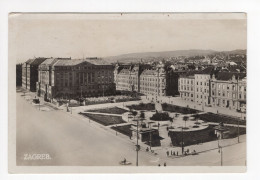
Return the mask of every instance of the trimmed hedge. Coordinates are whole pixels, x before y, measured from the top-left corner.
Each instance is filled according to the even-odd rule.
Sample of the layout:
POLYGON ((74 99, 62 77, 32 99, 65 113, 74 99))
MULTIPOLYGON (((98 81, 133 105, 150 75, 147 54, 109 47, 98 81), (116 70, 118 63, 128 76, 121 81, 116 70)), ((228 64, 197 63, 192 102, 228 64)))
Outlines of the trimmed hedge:
POLYGON ((199 110, 192 109, 190 108, 178 106, 165 103, 163 103, 162 106, 163 111, 175 112, 183 114, 192 114, 200 112, 199 110))
POLYGON ((141 103, 137 105, 126 106, 130 109, 139 110, 145 110, 150 111, 148 110, 152 111, 150 110, 155 110, 155 104, 149 103, 147 104, 141 103))
POLYGON ((153 115, 150 119, 156 121, 167 121, 172 119, 167 112, 161 112, 163 113, 159 112, 157 112, 154 114, 153 115))

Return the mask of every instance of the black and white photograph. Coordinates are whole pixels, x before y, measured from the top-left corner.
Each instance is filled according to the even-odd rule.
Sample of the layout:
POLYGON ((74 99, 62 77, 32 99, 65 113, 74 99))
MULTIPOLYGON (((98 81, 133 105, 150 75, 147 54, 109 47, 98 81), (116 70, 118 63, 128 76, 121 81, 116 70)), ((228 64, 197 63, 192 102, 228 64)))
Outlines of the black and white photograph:
POLYGON ((240 168, 243 173, 247 165, 247 13, 239 13, 10 13, 8 19, 9 63, 12 62, 9 68, 15 70, 15 89, 9 90, 13 97, 8 101, 14 104, 9 122, 15 135, 11 151, 13 155, 10 160, 17 167, 49 167, 74 166, 102 168, 118 167, 124 172, 134 167, 138 169, 149 168, 157 170, 178 167, 225 167, 240 168))

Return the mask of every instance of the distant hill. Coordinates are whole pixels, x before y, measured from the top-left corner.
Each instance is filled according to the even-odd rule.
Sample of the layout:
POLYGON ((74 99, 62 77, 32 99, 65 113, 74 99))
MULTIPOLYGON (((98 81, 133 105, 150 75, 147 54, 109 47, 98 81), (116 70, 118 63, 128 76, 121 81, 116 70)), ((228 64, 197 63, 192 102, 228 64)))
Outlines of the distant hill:
POLYGON ((246 50, 242 50, 224 51, 206 50, 192 49, 190 50, 180 50, 172 51, 154 52, 150 52, 134 53, 124 54, 116 56, 105 57, 105 60, 111 63, 119 61, 120 62, 139 62, 142 58, 145 62, 145 60, 149 60, 157 58, 158 60, 165 59, 173 57, 184 56, 196 56, 200 55, 203 56, 208 55, 221 53, 226 54, 246 54, 246 50))

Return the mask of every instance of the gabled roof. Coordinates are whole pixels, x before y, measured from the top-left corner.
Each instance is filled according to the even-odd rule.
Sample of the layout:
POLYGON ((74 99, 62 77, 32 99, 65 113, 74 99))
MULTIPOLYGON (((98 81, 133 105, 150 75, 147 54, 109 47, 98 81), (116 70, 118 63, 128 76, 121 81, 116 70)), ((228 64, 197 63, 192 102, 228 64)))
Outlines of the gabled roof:
POLYGON ((87 62, 94 65, 112 65, 108 63, 102 59, 95 59, 89 58, 87 59, 76 59, 66 60, 62 59, 61 61, 60 59, 53 65, 56 66, 73 66, 78 65, 84 62, 87 62))
POLYGON ((40 64, 43 65, 51 66, 59 60, 71 60, 71 58, 50 58, 46 59, 43 63, 40 64))

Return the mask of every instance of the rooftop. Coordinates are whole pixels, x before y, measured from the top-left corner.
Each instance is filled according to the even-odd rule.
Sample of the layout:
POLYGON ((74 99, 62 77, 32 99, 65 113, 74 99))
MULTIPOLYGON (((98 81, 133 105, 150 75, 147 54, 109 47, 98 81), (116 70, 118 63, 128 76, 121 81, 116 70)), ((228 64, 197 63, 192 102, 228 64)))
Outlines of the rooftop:
POLYGON ((216 79, 219 80, 223 80, 228 81, 226 80, 231 80, 234 75, 236 79, 240 79, 240 80, 246 77, 246 73, 242 73, 230 72, 220 72, 216 75, 216 79))

